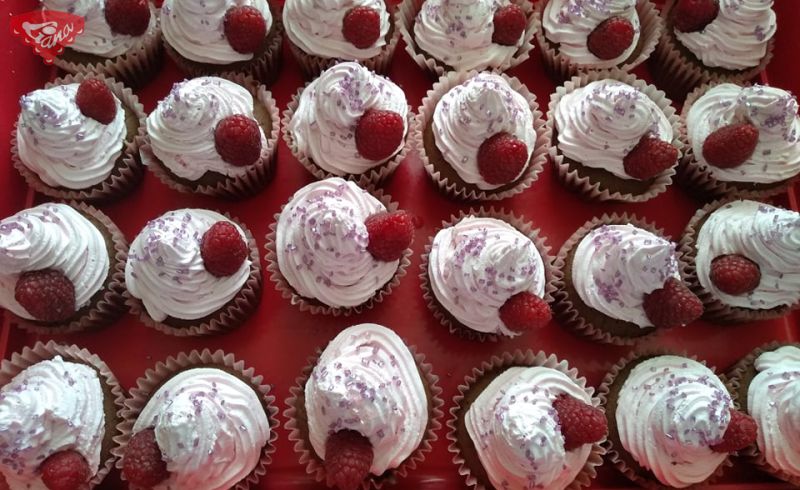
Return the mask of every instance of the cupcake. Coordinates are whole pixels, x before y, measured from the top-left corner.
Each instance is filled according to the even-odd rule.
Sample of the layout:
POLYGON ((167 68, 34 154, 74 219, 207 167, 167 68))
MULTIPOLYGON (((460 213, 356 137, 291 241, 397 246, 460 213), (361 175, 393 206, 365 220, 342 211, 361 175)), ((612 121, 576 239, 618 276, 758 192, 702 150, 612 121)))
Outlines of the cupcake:
POLYGON ((365 67, 355 62, 342 62, 327 69, 318 78, 299 90, 284 112, 284 139, 298 161, 318 179, 337 176, 356 181, 361 186, 376 184, 389 177, 406 157, 409 147, 406 143, 412 114, 402 89, 387 78, 375 74, 365 67))
POLYGON ((121 232, 107 216, 94 208, 81 204, 46 203, 27 209, 0 221, 0 307, 13 314, 13 322, 28 331, 39 334, 63 334, 108 326, 120 316, 124 308, 124 268, 127 251, 127 244, 121 232))
POLYGON ((388 72, 399 38, 399 34, 394 25, 395 6, 383 0, 286 0, 283 9, 283 22, 286 28, 290 48, 303 73, 308 80, 314 78, 327 68, 340 60, 354 60, 375 72, 384 74, 388 72))
POLYGON ((149 222, 132 242, 125 271, 129 308, 147 325, 170 335, 191 336, 218 333, 235 328, 246 320, 259 303, 261 290, 260 261, 254 238, 244 225, 217 212, 203 209, 179 209, 167 213, 149 222))
POLYGON ((66 200, 97 201, 121 197, 138 183, 142 174, 136 138, 143 129, 145 115, 137 97, 130 90, 114 80, 98 75, 79 75, 59 79, 42 89, 23 95, 20 99, 20 113, 12 139, 12 162, 31 188, 50 197, 66 200))
POLYGON ((681 241, 681 249, 687 261, 688 281, 705 305, 705 318, 725 323, 762 320, 784 316, 792 309, 800 307, 800 213, 749 200, 727 200, 712 203, 699 210, 690 221, 681 241))
POLYGON ((610 462, 627 477, 639 485, 648 488, 690 488, 702 487, 719 477, 729 463, 729 455, 751 444, 756 438, 755 423, 751 417, 735 409, 727 387, 713 371, 697 360, 675 355, 633 353, 615 365, 605 378, 599 390, 600 399, 604 402, 609 428, 607 447, 610 462))
POLYGON ((267 257, 271 278, 282 295, 302 310, 317 314, 347 315, 365 310, 382 301, 399 282, 409 264, 410 246, 414 233, 414 227, 410 215, 397 209, 397 205, 381 194, 374 196, 351 182, 335 177, 308 184, 298 190, 276 216, 267 239, 267 257))
POLYGON ((256 485, 266 472, 277 439, 274 400, 268 385, 262 385, 262 376, 256 376, 251 368, 247 369, 229 353, 205 351, 179 355, 157 365, 138 380, 124 411, 125 422, 120 426, 123 432, 115 452, 120 458, 117 464, 123 477, 132 487, 159 490, 185 490, 201 488, 205 490, 246 490, 256 485))
POLYGON ((118 435, 119 412, 125 399, 122 389, 111 371, 97 356, 75 346, 39 343, 12 356, 10 360, 3 360, 0 370, 0 483, 4 481, 9 489, 93 489, 101 483, 113 465, 113 438, 118 435))
POLYGON ((786 90, 760 85, 744 87, 729 83, 700 87, 687 98, 682 115, 686 125, 686 138, 689 148, 680 168, 679 176, 684 183, 704 197, 747 193, 752 196, 767 197, 785 192, 800 175, 800 117, 796 98, 786 90))
POLYGON ((614 69, 609 72, 595 72, 575 78, 558 88, 551 98, 547 124, 550 142, 549 155, 563 184, 587 198, 602 201, 644 202, 665 191, 675 173, 681 148, 679 119, 663 93, 633 76, 614 69))
POLYGON ((435 431, 441 427, 441 389, 437 386, 438 378, 424 362, 424 356, 417 354, 392 330, 376 324, 362 324, 346 328, 332 340, 300 377, 286 402, 289 436, 308 474, 342 490, 357 488, 380 488, 384 484, 393 484, 422 461, 436 439, 435 431))
POLYGON ((600 400, 592 396, 594 390, 565 362, 541 353, 515 351, 496 357, 476 368, 466 378, 454 399, 455 407, 451 410, 452 418, 448 421, 450 448, 461 475, 466 478, 467 487, 481 490, 543 488, 552 490, 577 489, 588 486, 596 475, 595 468, 601 464, 604 451, 600 445, 607 435, 607 422, 603 411, 599 408, 600 400))
POLYGON ((161 9, 161 19, 166 51, 182 71, 193 77, 205 75, 242 74, 268 84, 276 79, 280 67, 283 30, 279 12, 270 5, 267 0, 220 0, 212 2, 201 2, 181 0, 164 0, 161 9))
POLYGON ((501 74, 468 72, 448 74, 442 77, 426 95, 416 117, 415 144, 426 170, 443 193, 461 200, 499 200, 522 192, 531 185, 543 168, 546 150, 544 124, 535 96, 518 80, 501 74))
POLYGON ((147 118, 147 133, 142 144, 141 153, 143 159, 163 183, 178 191, 230 198, 249 197, 261 191, 273 174, 273 162, 277 148, 279 117, 276 104, 269 91, 248 77, 236 76, 230 80, 214 77, 200 77, 176 83, 167 97, 161 100, 156 108, 147 118))
POLYGON ((591 220, 573 234, 561 248, 555 265, 558 270, 556 301, 562 321, 575 332, 598 342, 627 345, 660 329, 687 325, 700 317, 703 311, 702 303, 681 279, 681 267, 675 244, 664 238, 661 230, 633 216, 613 214, 591 220))
POLYGON ((445 222, 426 247, 422 260, 421 282, 425 299, 436 317, 454 333, 469 339, 496 341, 500 336, 515 337, 529 330, 540 328, 548 324, 551 318, 550 303, 554 291, 552 261, 549 248, 538 230, 534 230, 531 224, 512 214, 505 213, 491 208, 487 211, 482 208, 478 210, 472 209, 445 222))

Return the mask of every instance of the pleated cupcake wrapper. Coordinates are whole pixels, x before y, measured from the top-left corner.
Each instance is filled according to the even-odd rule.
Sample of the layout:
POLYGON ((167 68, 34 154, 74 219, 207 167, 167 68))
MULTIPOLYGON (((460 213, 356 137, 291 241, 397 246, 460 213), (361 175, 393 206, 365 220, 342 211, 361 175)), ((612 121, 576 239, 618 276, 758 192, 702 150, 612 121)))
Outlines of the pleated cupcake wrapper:
POLYGON ((172 326, 162 322, 155 321, 147 312, 142 300, 133 297, 129 291, 125 292, 126 302, 131 314, 138 317, 141 322, 145 325, 166 334, 179 337, 188 337, 212 335, 223 333, 235 329, 248 319, 260 303, 262 286, 261 265, 258 247, 250 230, 238 218, 233 218, 227 213, 216 211, 238 225, 244 232, 249 251, 248 257, 251 262, 250 271, 246 281, 234 298, 210 315, 211 318, 193 320, 198 323, 185 327, 172 326))
POLYGON ((462 211, 457 215, 452 215, 449 220, 442 221, 442 225, 429 239, 421 258, 420 269, 420 284, 424 299, 436 319, 452 333, 466 339, 483 342, 488 341, 495 342, 505 337, 501 334, 480 332, 462 324, 445 309, 437 299, 430 284, 429 267, 429 257, 435 236, 441 229, 452 227, 463 219, 470 216, 499 219, 509 224, 530 239, 541 256, 544 265, 545 287, 544 301, 552 305, 554 301, 556 271, 553 266, 554 260, 551 247, 546 244, 546 239, 538 228, 534 229, 533 224, 514 214, 499 208, 491 207, 487 208, 481 207, 462 211))
MULTIPOLYGON (((274 214, 274 220, 270 225, 265 244, 267 269, 270 274, 270 279, 283 298, 287 299, 292 305, 296 306, 302 311, 306 311, 316 315, 347 316, 360 313, 370 309, 384 300, 399 284, 402 277, 406 275, 412 253, 411 247, 405 250, 393 278, 376 291, 373 296, 360 305, 352 307, 334 307, 324 304, 318 300, 301 296, 287 281, 279 268, 276 247, 277 224, 281 214, 285 210, 286 204, 283 204, 279 213, 274 214)), ((399 207, 397 203, 392 201, 390 196, 379 189, 370 190, 371 194, 383 204, 388 212, 396 211, 399 207)))
MULTIPOLYGON (((396 27, 405 42, 405 49, 414 62, 421 68, 426 71, 434 78, 442 77, 447 71, 459 71, 434 58, 431 54, 425 52, 418 47, 415 38, 414 27, 416 18, 422 7, 424 0, 403 0, 398 7, 398 13, 396 21, 396 27)), ((487 71, 503 72, 521 64, 529 58, 531 52, 534 48, 533 39, 535 32, 535 23, 534 8, 529 0, 509 0, 514 4, 519 6, 528 18, 523 38, 523 42, 509 61, 499 66, 486 68, 487 71)))
POLYGON ((549 148, 549 157, 555 168, 559 179, 565 186, 589 199, 600 201, 641 202, 647 201, 664 192, 671 183, 683 149, 681 137, 681 121, 664 92, 633 75, 617 69, 587 72, 573 78, 557 88, 555 93, 551 95, 546 125, 547 141, 549 148), (581 177, 577 170, 570 170, 570 166, 558 149, 556 140, 555 111, 561 99, 566 95, 593 82, 606 79, 613 79, 635 87, 656 104, 668 119, 674 134, 672 144, 678 149, 679 155, 676 165, 666 170, 657 176, 648 190, 641 194, 625 193, 602 187, 599 182, 593 181, 588 177, 581 177))
POLYGON ((122 152, 111 174, 103 181, 86 189, 77 190, 50 186, 43 182, 36 173, 29 169, 20 159, 18 151, 17 131, 18 119, 15 123, 11 138, 12 163, 33 190, 49 197, 66 201, 89 201, 93 203, 117 199, 128 193, 141 179, 143 172, 138 147, 141 135, 145 132, 146 114, 136 95, 121 83, 113 79, 100 74, 81 74, 67 75, 45 85, 45 88, 80 82, 87 78, 94 78, 102 80, 123 104, 137 116, 139 125, 137 133, 131 141, 125 141, 122 152))
POLYGON ((536 134, 535 146, 527 167, 522 175, 511 188, 504 190, 483 190, 467 188, 456 182, 451 182, 438 171, 428 158, 424 144, 424 133, 433 116, 436 104, 451 89, 478 75, 477 70, 467 72, 450 72, 442 76, 427 93, 422 102, 415 117, 412 144, 417 151, 425 169, 442 193, 458 200, 467 201, 501 200, 520 193, 530 187, 544 168, 549 141, 546 134, 545 122, 534 94, 518 79, 504 74, 499 74, 514 90, 524 97, 528 103, 533 115, 533 128, 536 134))
MULTIPOLYGON (((127 261, 128 245, 124 236, 116 225, 103 212, 83 203, 72 202, 68 203, 81 214, 90 217, 101 225, 105 230, 100 230, 105 239, 111 239, 114 255, 110 256, 108 284, 104 284, 97 294, 102 295, 93 307, 69 322, 51 325, 25 319, 9 313, 13 318, 12 322, 27 332, 44 335, 58 335, 98 329, 109 325, 119 318, 125 310, 125 301, 124 297, 125 287, 125 266, 127 261)), ((94 296, 89 303, 94 302, 94 296)))
MULTIPOLYGON (((546 38, 543 27, 543 13, 548 0, 542 0, 535 5, 533 16, 535 21, 534 30, 537 43, 540 49, 544 66, 549 75, 557 80, 566 80, 583 72, 598 70, 605 70, 609 68, 598 68, 591 65, 584 65, 572 62, 567 56, 561 54, 546 38)), ((629 72, 647 60, 655 50, 664 29, 664 24, 654 3, 649 0, 637 0, 636 9, 640 22, 640 39, 634 53, 638 52, 634 58, 626 60, 615 67, 622 71, 629 72)))
MULTIPOLYGON (((32 347, 25 347, 21 352, 12 354, 11 358, 3 360, 0 366, 0 387, 6 385, 16 376, 24 370, 40 362, 60 356, 66 361, 80 363, 91 367, 96 371, 101 382, 112 393, 115 411, 113 415, 117 421, 122 420, 122 413, 126 399, 124 392, 116 377, 107 365, 96 355, 75 345, 66 345, 50 341, 46 343, 38 342, 32 347)), ((104 451, 107 455, 105 459, 101 461, 97 472, 85 488, 92 489, 98 486, 113 468, 116 457, 113 449, 104 451)), ((116 428, 117 433, 113 435, 114 438, 118 437, 118 423, 106 424, 116 428)))
MULTIPOLYGON (((432 449, 432 445, 438 440, 437 432, 442 428, 441 420, 444 415, 442 408, 444 402, 441 397, 442 389, 438 384, 439 378, 433 371, 431 364, 427 363, 424 355, 417 352, 416 346, 407 346, 414 358, 423 382, 427 387, 430 398, 428 402, 428 423, 420 445, 397 467, 389 470, 379 477, 371 474, 359 485, 361 490, 380 489, 394 485, 417 467, 432 449)), ((303 422, 297 419, 298 411, 297 407, 305 405, 305 386, 324 349, 319 348, 314 357, 310 357, 300 376, 296 380, 295 385, 290 388, 290 395, 285 401, 287 408, 283 413, 287 421, 284 428, 289 432, 288 440, 293 443, 294 450, 299 456, 299 463, 304 466, 307 474, 312 476, 318 482, 326 483, 326 471, 323 460, 317 455, 309 440, 303 433, 307 435, 308 429, 300 427, 303 422)))
POLYGON ((233 74, 226 78, 246 88, 254 98, 256 102, 261 104, 268 111, 272 125, 271 132, 265 135, 267 141, 266 147, 262 148, 261 157, 257 162, 246 167, 246 171, 243 175, 229 176, 212 185, 199 185, 191 186, 176 180, 161 161, 154 154, 150 137, 145 133, 140 144, 140 156, 142 161, 159 180, 172 189, 184 193, 194 193, 229 199, 242 199, 251 197, 261 192, 266 185, 274 175, 275 157, 277 152, 280 123, 279 111, 270 91, 264 86, 250 76, 233 74))
POLYGON ((115 440, 117 444, 113 451, 117 459, 116 467, 120 470, 121 479, 125 481, 125 476, 121 472, 128 443, 133 435, 133 427, 140 414, 157 390, 167 381, 181 372, 196 368, 215 368, 223 370, 245 382, 254 390, 268 419, 270 434, 268 441, 262 449, 259 461, 254 469, 243 479, 238 482, 231 490, 246 490, 257 485, 260 480, 267 473, 267 467, 272 461, 272 455, 276 449, 275 445, 278 435, 279 424, 276 418, 278 411, 274 396, 270 394, 272 389, 270 385, 263 383, 263 376, 257 375, 252 367, 246 367, 244 361, 236 359, 233 354, 217 350, 213 352, 205 348, 202 352, 195 350, 188 353, 182 352, 156 364, 154 368, 150 368, 136 382, 136 386, 130 390, 130 396, 125 402, 125 406, 121 413, 122 421, 118 427, 120 434, 115 440))
MULTIPOLYGON (((516 350, 512 353, 505 352, 499 356, 493 356, 489 361, 485 361, 471 372, 457 388, 458 392, 453 399, 454 406, 450 409, 450 416, 447 422, 448 431, 446 437, 450 443, 448 449, 453 455, 453 462, 458 468, 459 474, 464 477, 468 488, 479 490, 492 490, 493 487, 482 484, 476 476, 472 474, 472 470, 461 453, 461 449, 457 431, 458 420, 465 416, 463 403, 466 396, 474 387, 475 383, 489 373, 518 366, 533 367, 544 367, 556 370, 566 375, 591 397, 592 405, 600 408, 600 399, 594 395, 594 390, 591 386, 587 386, 586 379, 580 376, 576 368, 571 368, 567 361, 559 361, 554 354, 548 355, 541 351, 535 353, 531 350, 524 351, 516 350)), ((606 451, 602 444, 606 441, 600 441, 593 444, 591 452, 582 469, 571 483, 564 488, 568 490, 578 490, 584 487, 588 487, 597 474, 596 469, 604 463, 602 458, 606 451)))

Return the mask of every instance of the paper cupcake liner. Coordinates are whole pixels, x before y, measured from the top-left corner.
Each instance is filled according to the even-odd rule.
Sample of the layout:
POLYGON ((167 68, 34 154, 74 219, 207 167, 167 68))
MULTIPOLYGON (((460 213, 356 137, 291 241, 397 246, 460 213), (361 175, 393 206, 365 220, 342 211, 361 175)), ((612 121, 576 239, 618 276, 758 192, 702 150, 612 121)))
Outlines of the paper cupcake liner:
MULTIPOLYGON (((530 367, 535 366, 554 369, 566 375, 591 397, 593 406, 600 407, 600 399, 594 395, 594 389, 586 384, 586 379, 580 376, 576 368, 571 368, 566 361, 559 361, 554 354, 548 355, 541 351, 535 353, 531 350, 524 351, 517 350, 512 353, 506 352, 499 356, 493 356, 489 361, 485 361, 479 366, 474 368, 471 372, 458 387, 458 394, 454 396, 453 401, 454 406, 450 409, 450 417, 447 422, 448 432, 446 438, 450 443, 448 449, 453 455, 453 462, 458 468, 459 474, 464 477, 468 488, 479 490, 493 490, 493 486, 487 482, 481 482, 479 477, 474 474, 463 455, 458 437, 458 420, 463 416, 464 408, 462 404, 465 398, 475 387, 477 381, 496 371, 498 375, 508 368, 518 366, 530 367)), ((567 486, 565 490, 578 490, 584 487, 588 487, 596 476, 596 470, 603 462, 602 458, 606 451, 602 445, 603 441, 593 444, 591 452, 581 471, 577 475, 574 481, 567 486)))
MULTIPOLYGON (((399 6, 396 21, 396 29, 400 34, 405 42, 405 50, 416 64, 435 78, 442 77, 447 71, 458 71, 442 62, 420 49, 415 41, 414 26, 418 14, 425 0, 403 0, 399 6)), ((503 72, 521 64, 528 59, 533 48, 533 39, 535 31, 535 23, 534 8, 529 0, 510 0, 521 8, 527 17, 527 22, 522 44, 508 62, 496 67, 488 67, 485 69, 497 72, 503 72)))
MULTIPOLYGON (((624 72, 629 72, 647 60, 655 50, 663 32, 664 26, 663 22, 654 3, 649 0, 639 0, 636 5, 636 9, 640 22, 640 37, 637 47, 628 59, 614 67, 624 72)), ((560 54, 555 44, 547 40, 543 27, 542 18, 547 0, 543 0, 535 5, 533 16, 535 23, 534 28, 536 40, 541 52, 544 66, 549 75, 557 80, 566 80, 583 72, 608 69, 574 63, 566 56, 560 54)))
POLYGON ((238 218, 232 218, 229 214, 218 212, 239 226, 244 232, 249 251, 249 258, 251 262, 250 272, 245 283, 234 297, 219 309, 207 317, 187 321, 196 322, 188 326, 173 326, 166 323, 156 321, 149 316, 142 301, 132 296, 128 290, 125 294, 126 302, 131 314, 138 317, 144 325, 166 334, 181 337, 205 336, 223 333, 235 329, 248 319, 260 303, 262 286, 260 257, 257 244, 250 230, 238 218))
POLYGON ((696 241, 700 228, 710 214, 728 203, 738 200, 738 198, 728 198, 710 203, 698 210, 690 220, 679 243, 679 249, 684 259, 685 264, 686 280, 692 290, 704 304, 704 319, 720 323, 734 323, 760 321, 783 317, 794 309, 800 308, 800 301, 790 306, 778 307, 766 310, 760 310, 737 307, 726 304, 719 300, 709 291, 702 287, 699 281, 696 265, 696 241))
POLYGON ((534 229, 533 224, 514 214, 500 209, 480 207, 462 211, 457 215, 452 215, 449 220, 443 221, 441 227, 430 237, 421 257, 420 270, 420 286, 425 300, 434 317, 452 333, 466 339, 483 342, 488 341, 495 342, 504 337, 500 334, 479 332, 461 323, 442 306, 437 299, 430 284, 429 267, 429 256, 436 233, 442 229, 451 227, 466 217, 473 216, 499 219, 511 225, 530 239, 534 244, 544 263, 545 287, 544 300, 552 306, 554 300, 556 272, 553 265, 554 260, 551 247, 546 244, 546 239, 538 228, 534 229))
POLYGON ((14 166, 33 190, 49 197, 66 201, 85 201, 94 203, 118 199, 132 190, 140 181, 143 173, 138 150, 140 136, 144 134, 146 114, 136 95, 131 90, 115 80, 99 74, 79 74, 75 75, 67 75, 45 85, 45 88, 74 83, 80 83, 86 78, 96 78, 102 80, 127 109, 138 119, 138 131, 129 141, 125 141, 123 151, 109 177, 100 183, 85 189, 77 190, 50 186, 43 182, 36 173, 29 169, 20 159, 18 151, 17 131, 18 119, 15 123, 11 136, 11 159, 14 166))
POLYGON ((118 423, 122 418, 122 412, 126 398, 124 392, 117 379, 108 366, 96 355, 75 345, 65 345, 50 341, 46 343, 38 342, 32 347, 26 347, 19 353, 12 354, 10 359, 1 360, 0 369, 0 386, 6 385, 23 370, 40 362, 52 359, 56 356, 61 356, 64 360, 86 365, 96 371, 101 381, 104 397, 110 397, 114 407, 114 413, 106 413, 105 429, 106 433, 101 448, 101 462, 97 473, 89 482, 87 488, 92 489, 98 487, 114 466, 116 455, 113 451, 114 442, 119 433, 118 423))
POLYGON ((262 148, 261 157, 257 162, 247 167, 246 173, 236 176, 225 177, 214 184, 196 184, 192 185, 186 180, 179 181, 153 153, 150 137, 147 133, 142 137, 140 145, 140 157, 142 161, 159 180, 172 189, 184 193, 194 193, 235 200, 248 198, 256 195, 261 192, 274 175, 275 158, 277 151, 280 126, 280 118, 277 104, 266 87, 249 76, 232 74, 226 78, 246 88, 254 98, 258 102, 268 111, 272 126, 269 134, 265 134, 267 141, 266 146, 262 148))
POLYGON ((124 236, 116 225, 103 213, 95 208, 82 203, 72 202, 68 203, 83 215, 91 219, 101 232, 108 243, 110 264, 108 275, 102 287, 91 299, 89 304, 78 312, 78 316, 66 323, 48 324, 22 318, 13 314, 9 310, 13 323, 23 330, 34 334, 47 335, 59 335, 98 329, 109 325, 121 316, 125 309, 124 301, 125 283, 125 276, 124 272, 127 259, 128 245, 124 236))
POLYGON ((525 98, 529 105, 533 116, 533 124, 536 135, 536 143, 528 165, 522 176, 510 187, 506 186, 493 190, 481 190, 473 186, 467 187, 459 182, 452 182, 437 170, 426 153, 424 142, 424 133, 433 116, 436 105, 443 95, 452 88, 476 76, 480 72, 470 71, 468 72, 451 72, 442 76, 427 93, 418 109, 413 130, 412 145, 417 151, 425 169, 442 193, 456 199, 466 201, 501 200, 520 193, 530 187, 543 169, 546 159, 548 140, 543 115, 539 109, 536 97, 519 79, 503 74, 499 74, 512 88, 525 98))
MULTIPOLYGON (((394 485, 417 467, 432 449, 432 445, 438 440, 437 432, 442 428, 441 420, 444 415, 442 408, 444 403, 441 398, 442 388, 438 385, 439 377, 433 373, 431 364, 425 362, 425 356, 417 351, 415 346, 407 346, 416 361, 417 368, 427 389, 429 414, 427 427, 422 440, 416 450, 409 455, 398 467, 388 470, 381 476, 370 475, 360 486, 360 490, 378 489, 394 485)), ((305 413, 305 385, 309 378, 322 353, 321 347, 313 357, 309 358, 307 366, 303 368, 302 374, 296 380, 295 385, 290 388, 290 396, 285 402, 287 408, 283 413, 287 421, 284 428, 289 432, 288 440, 293 443, 294 450, 299 456, 299 463, 304 466, 307 474, 312 476, 318 482, 326 483, 326 472, 323 460, 318 457, 308 438, 308 428, 301 426, 301 422, 297 420, 298 412, 305 413)))
POLYGON ((664 192, 671 183, 676 171, 674 166, 659 174, 646 192, 639 194, 626 193, 613 190, 588 177, 582 177, 576 169, 570 169, 570 165, 557 147, 555 120, 555 111, 562 97, 578 88, 583 87, 592 82, 609 78, 623 82, 636 88, 658 105, 670 123, 674 135, 672 143, 678 150, 679 154, 678 162, 683 148, 683 143, 680 137, 681 131, 681 121, 664 92, 633 75, 617 69, 611 70, 593 71, 574 77, 557 88, 555 93, 551 95, 546 125, 546 140, 549 147, 549 157, 553 164, 560 181, 568 188, 588 199, 601 201, 640 202, 647 201, 664 192))
POLYGON ((125 402, 125 406, 121 413, 122 421, 118 427, 120 435, 114 439, 117 444, 113 451, 117 459, 116 467, 120 470, 121 480, 126 480, 121 471, 123 467, 123 458, 128 444, 133 434, 133 428, 137 418, 159 387, 179 373, 194 368, 209 367, 223 370, 245 382, 255 391, 267 416, 270 429, 270 435, 266 445, 262 448, 260 460, 248 476, 238 482, 231 490, 246 490, 257 485, 260 480, 266 473, 266 467, 272 462, 272 453, 276 451, 275 444, 278 437, 278 422, 276 418, 279 409, 275 406, 275 397, 270 394, 272 387, 263 383, 263 376, 257 375, 252 367, 246 367, 244 361, 238 360, 231 354, 218 350, 213 352, 205 348, 202 352, 194 350, 189 353, 182 352, 176 356, 167 358, 146 371, 136 382, 136 386, 130 390, 130 397, 125 402))

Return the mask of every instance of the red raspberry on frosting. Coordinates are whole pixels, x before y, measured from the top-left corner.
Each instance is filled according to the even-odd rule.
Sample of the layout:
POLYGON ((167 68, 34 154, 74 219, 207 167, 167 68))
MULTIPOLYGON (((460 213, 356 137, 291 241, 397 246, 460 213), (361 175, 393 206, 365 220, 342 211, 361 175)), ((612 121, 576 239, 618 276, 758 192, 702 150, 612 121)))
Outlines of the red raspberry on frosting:
POLYGON ((701 31, 718 16, 719 8, 718 0, 679 0, 674 8, 672 17, 676 30, 683 32, 692 32, 701 31))
POLYGON ((525 291, 512 296, 499 308, 499 315, 505 326, 510 330, 519 332, 536 329, 543 327, 549 323, 552 317, 551 309, 546 301, 532 293, 525 291))
POLYGON ((388 262, 400 259, 413 240, 414 234, 414 223, 410 215, 404 211, 397 211, 393 212, 382 212, 371 215, 364 221, 369 235, 369 240, 367 249, 375 259, 388 262))
POLYGON ((94 119, 103 124, 108 124, 112 122, 116 116, 117 108, 115 98, 108 86, 101 80, 93 78, 89 78, 81 82, 76 93, 76 104, 83 115, 90 118, 94 119))
POLYGON ((716 452, 732 452, 740 450, 752 444, 756 441, 757 433, 757 425, 754 419, 748 415, 736 410, 730 410, 730 421, 725 433, 722 441, 715 445, 711 446, 711 449, 716 452))
POLYGON ((752 156, 758 143, 759 129, 748 123, 741 123, 723 126, 710 134, 703 143, 702 154, 708 163, 719 168, 734 168, 744 163, 752 156))
POLYGON ((493 185, 504 185, 512 182, 520 175, 528 161, 528 149, 525 143, 508 133, 502 132, 494 135, 483 142, 479 148, 477 157, 479 172, 486 182, 493 185))
POLYGON ((260 128, 255 120, 244 115, 233 115, 225 118, 220 121, 215 129, 215 148, 222 159, 229 164, 237 166, 246 166, 257 162, 260 157, 262 148, 260 128))
POLYGON ((260 49, 265 42, 267 31, 266 22, 263 16, 259 10, 251 6, 240 6, 230 7, 226 12, 223 22, 225 38, 234 50, 243 54, 249 54, 254 53, 260 49))
POLYGON ((656 328, 668 328, 686 325, 698 319, 703 314, 703 305, 697 296, 693 294, 684 283, 674 277, 670 277, 665 282, 663 287, 644 296, 643 307, 648 318, 656 328))
POLYGON ((15 299, 31 315, 37 320, 45 322, 59 322, 66 321, 76 313, 76 307, 75 290, 72 282, 63 272, 51 269, 40 270, 22 273, 15 286, 15 299))
POLYGON ((342 490, 355 490, 359 488, 364 480, 369 474, 373 459, 373 449, 369 439, 354 430, 341 430, 330 435, 326 441, 325 451, 326 457, 324 463, 326 471, 328 485, 333 485, 342 490))
POLYGON ((150 22, 150 18, 151 14, 148 0, 105 0, 104 11, 106 21, 113 32, 120 34, 135 36, 140 36, 146 32, 150 22))
POLYGON ((122 473, 126 480, 132 485, 143 488, 150 488, 169 478, 168 470, 155 436, 155 432, 152 428, 143 430, 135 434, 130 440, 124 454, 122 473))
POLYGON ((585 403, 569 395, 563 394, 554 400, 553 407, 557 411, 559 425, 564 439, 564 447, 568 451, 578 448, 586 444, 590 444, 601 441, 608 433, 607 418, 601 409, 585 403))
POLYGON ((364 6, 360 6, 349 10, 343 18, 342 33, 345 39, 357 48, 364 49, 371 47, 379 39, 381 26, 380 15, 378 11, 372 8, 364 6))
POLYGON ((498 44, 508 46, 515 46, 524 32, 527 23, 527 19, 523 10, 518 6, 514 4, 509 4, 496 10, 493 17, 493 27, 492 42, 498 44))
POLYGON ((211 274, 217 277, 229 276, 237 272, 244 262, 248 255, 248 247, 238 230, 232 223, 225 221, 217 221, 204 234, 201 240, 200 248, 204 266, 211 274))
POLYGON ((357 124, 355 134, 356 147, 360 155, 368 160, 381 161, 390 158, 402 144, 405 133, 405 122, 400 114, 392 111, 370 109, 363 114, 357 124))
POLYGON ((670 143, 648 134, 642 137, 637 145, 624 157, 623 162, 625 172, 632 177, 642 180, 650 179, 676 164, 678 157, 678 150, 670 143))
POLYGON ((711 262, 710 277, 712 283, 725 293, 732 295, 742 295, 751 292, 759 285, 761 278, 760 268, 756 263, 741 255, 735 254, 730 254, 717 257, 711 262))
POLYGON ((589 35, 587 41, 588 50, 597 57, 602 60, 610 60, 618 57, 624 53, 632 44, 635 32, 633 26, 630 21, 622 17, 616 16, 607 19, 598 25, 589 35))
POLYGON ((54 453, 47 458, 41 465, 42 481, 49 490, 78 490, 84 487, 91 477, 91 471, 85 458, 76 451, 67 450, 54 453))

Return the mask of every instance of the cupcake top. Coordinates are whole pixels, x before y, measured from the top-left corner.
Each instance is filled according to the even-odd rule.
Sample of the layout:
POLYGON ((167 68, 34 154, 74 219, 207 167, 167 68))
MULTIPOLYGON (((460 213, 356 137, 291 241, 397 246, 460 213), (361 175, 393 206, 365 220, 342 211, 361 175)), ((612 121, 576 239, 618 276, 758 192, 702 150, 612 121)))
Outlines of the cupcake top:
POLYGON ((159 323, 168 317, 184 320, 197 320, 212 314, 221 308, 236 296, 248 279, 252 263, 249 258, 246 235, 238 225, 219 213, 203 209, 179 209, 167 213, 147 223, 131 244, 125 271, 126 286, 131 295, 141 300, 149 316, 159 323), (235 231, 241 239, 234 252, 241 260, 236 270, 227 270, 225 275, 213 269, 210 264, 212 255, 207 255, 204 243, 206 234, 226 227, 228 236, 235 231))
POLYGON ((730 306, 759 310, 794 305, 800 301, 800 213, 749 200, 737 200, 724 205, 709 214, 698 233, 695 245, 697 254, 695 262, 698 280, 703 288, 711 293, 713 297, 730 306), (715 276, 714 269, 720 265, 715 260, 732 255, 740 256, 756 266, 757 277, 751 290, 730 295, 726 286, 715 276))
POLYGON ((305 386, 305 404, 308 422, 309 438, 317 457, 326 460, 326 442, 330 436, 344 430, 354 431, 368 439, 372 446, 373 456, 370 472, 377 476, 397 467, 411 455, 421 443, 428 423, 429 401, 414 357, 400 337, 388 328, 374 324, 362 324, 346 328, 330 342, 321 355, 305 386))
POLYGON ((185 490, 199 488, 210 490, 224 490, 230 488, 249 475, 259 462, 262 450, 271 435, 267 416, 254 389, 239 378, 217 368, 194 368, 180 372, 165 382, 151 397, 139 415, 133 427, 133 435, 145 429, 152 429, 170 475, 167 479, 154 486, 154 490, 185 490))
POLYGON ((328 69, 306 87, 301 94, 298 105, 288 126, 299 152, 305 154, 322 169, 334 175, 361 174, 385 162, 388 158, 380 160, 368 158, 358 151, 358 128, 365 114, 370 111, 390 111, 402 117, 403 137, 390 156, 394 156, 403 146, 408 129, 408 105, 403 90, 387 78, 375 74, 356 62, 342 62, 328 69))
POLYGON ((23 164, 32 171, 46 184, 52 187, 61 187, 69 189, 86 189, 107 179, 111 173, 124 148, 127 133, 124 110, 118 98, 112 94, 116 110, 113 120, 105 124, 83 113, 76 102, 76 96, 80 84, 72 83, 45 89, 36 90, 20 97, 21 111, 17 122, 16 137, 19 157, 23 164))
POLYGON ((101 458, 101 447, 105 434, 104 396, 99 377, 96 371, 87 365, 64 361, 59 355, 52 359, 39 362, 25 369, 0 389, 0 472, 12 489, 47 489, 42 480, 41 465, 50 456, 63 451, 74 451, 84 458, 93 477, 100 470, 101 458))
POLYGON ((800 136, 800 119, 797 100, 791 93, 778 88, 760 85, 744 87, 728 83, 713 86, 693 103, 686 118, 688 140, 692 146, 695 159, 707 168, 717 180, 724 181, 769 184, 783 181, 800 174, 800 146, 797 141, 800 136), (756 136, 752 152, 735 162, 719 166, 715 159, 708 160, 706 142, 726 128, 740 124, 746 124, 756 136))

